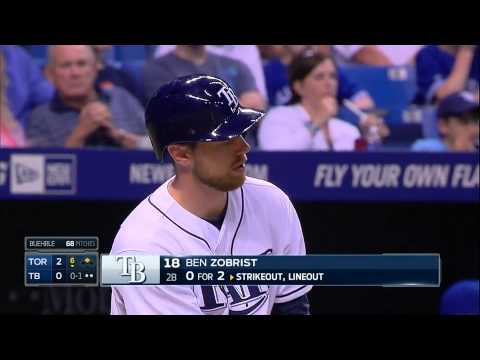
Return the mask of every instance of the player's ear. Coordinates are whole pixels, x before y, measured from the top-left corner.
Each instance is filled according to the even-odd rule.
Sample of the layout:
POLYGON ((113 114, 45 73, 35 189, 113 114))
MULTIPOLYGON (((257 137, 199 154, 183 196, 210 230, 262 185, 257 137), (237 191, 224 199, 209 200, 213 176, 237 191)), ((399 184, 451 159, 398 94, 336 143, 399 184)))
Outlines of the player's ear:
POLYGON ((182 167, 188 167, 191 165, 192 159, 192 150, 189 146, 181 144, 175 144, 167 146, 167 150, 170 155, 170 156, 175 163, 182 167))

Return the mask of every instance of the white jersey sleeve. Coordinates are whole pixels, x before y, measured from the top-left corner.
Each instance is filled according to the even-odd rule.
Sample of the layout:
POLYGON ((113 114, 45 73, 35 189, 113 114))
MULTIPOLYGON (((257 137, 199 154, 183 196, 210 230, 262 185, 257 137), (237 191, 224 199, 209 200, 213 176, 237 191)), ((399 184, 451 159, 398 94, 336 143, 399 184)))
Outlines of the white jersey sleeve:
MULTIPOLYGON (((111 315, 202 315, 201 311, 192 287, 187 285, 144 285, 134 286, 124 285, 120 286, 112 286, 111 309, 111 315)), ((163 228, 158 229, 154 226, 160 222, 157 214, 149 215, 150 208, 144 201, 125 221, 120 228, 111 251, 110 255, 150 255, 169 256, 180 252, 174 241, 170 241, 171 248, 167 249, 158 239, 170 239, 167 233, 161 232, 163 228)))

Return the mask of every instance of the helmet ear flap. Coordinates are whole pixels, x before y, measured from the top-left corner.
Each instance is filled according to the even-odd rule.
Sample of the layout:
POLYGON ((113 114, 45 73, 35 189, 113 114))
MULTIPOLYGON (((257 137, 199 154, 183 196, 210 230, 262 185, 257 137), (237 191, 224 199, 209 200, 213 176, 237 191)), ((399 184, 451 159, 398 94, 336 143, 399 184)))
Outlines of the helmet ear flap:
POLYGON ((165 147, 165 146, 158 141, 157 140, 158 136, 157 135, 157 129, 151 123, 147 123, 148 136, 157 159, 161 162, 163 162, 163 158, 165 147))

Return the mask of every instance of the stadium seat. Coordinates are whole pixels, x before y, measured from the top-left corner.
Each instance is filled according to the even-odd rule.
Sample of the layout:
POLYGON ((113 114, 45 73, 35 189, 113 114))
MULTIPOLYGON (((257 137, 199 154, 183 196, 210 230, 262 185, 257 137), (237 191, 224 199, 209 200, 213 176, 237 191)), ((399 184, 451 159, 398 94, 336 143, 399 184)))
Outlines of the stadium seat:
POLYGON ((426 138, 435 138, 439 137, 439 134, 437 124, 437 118, 436 107, 432 106, 426 106, 421 109, 422 119, 421 121, 422 125, 423 136, 426 138))
POLYGON ((376 102, 378 108, 388 111, 385 120, 391 124, 399 124, 404 122, 404 112, 410 105, 416 93, 416 74, 413 66, 376 67, 361 65, 344 65, 343 67, 348 78, 355 82, 360 86, 368 91, 376 102))
POLYGON ((147 60, 147 50, 145 45, 114 45, 115 60, 120 62, 143 61, 147 60))
POLYGON ((148 58, 153 58, 158 45, 145 45, 146 49, 146 51, 148 58))
POLYGON ((29 45, 29 49, 31 56, 37 59, 45 59, 47 55, 47 49, 48 45, 29 45))
POLYGON ((41 67, 42 67, 46 64, 47 60, 47 53, 48 45, 29 45, 28 48, 30 54, 36 63, 41 67))
POLYGON ((385 139, 383 143, 383 149, 393 151, 410 151, 411 146, 414 142, 422 137, 422 126, 419 124, 390 124, 390 136, 385 139))

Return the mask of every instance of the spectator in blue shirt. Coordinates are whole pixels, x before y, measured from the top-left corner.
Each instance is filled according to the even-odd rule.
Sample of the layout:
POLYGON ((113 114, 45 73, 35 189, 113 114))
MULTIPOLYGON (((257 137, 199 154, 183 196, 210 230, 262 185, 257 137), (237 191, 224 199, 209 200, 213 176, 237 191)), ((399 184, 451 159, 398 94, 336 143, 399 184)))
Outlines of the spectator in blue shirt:
POLYGON ((478 98, 479 94, 480 62, 480 52, 477 45, 430 45, 422 49, 417 55, 416 62, 418 92, 415 102, 420 105, 427 104, 435 104, 444 98, 451 94, 462 91, 468 91, 478 98))
POLYGON ((5 62, 5 69, 6 75, 9 80, 6 92, 10 109, 14 117, 20 122, 23 127, 26 127, 29 114, 36 106, 46 103, 52 99, 54 91, 52 84, 44 77, 39 66, 34 61, 24 48, 14 45, 0 45, 0 51, 3 55, 5 62))
POLYGON ((461 92, 449 95, 442 100, 439 105, 437 114, 438 120, 438 127, 441 138, 433 138, 417 140, 412 147, 412 151, 427 151, 431 152, 448 151, 458 151, 469 152, 476 151, 479 133, 479 124, 480 114, 478 98, 476 100, 469 92, 461 92))

